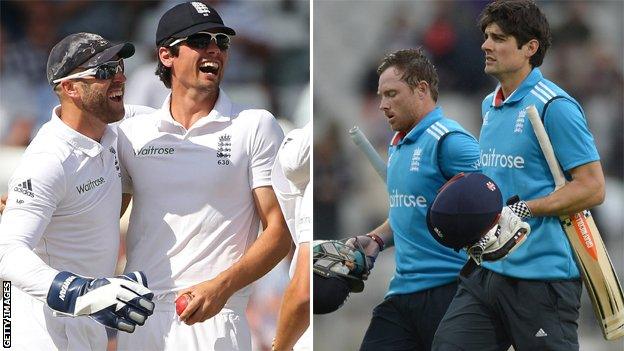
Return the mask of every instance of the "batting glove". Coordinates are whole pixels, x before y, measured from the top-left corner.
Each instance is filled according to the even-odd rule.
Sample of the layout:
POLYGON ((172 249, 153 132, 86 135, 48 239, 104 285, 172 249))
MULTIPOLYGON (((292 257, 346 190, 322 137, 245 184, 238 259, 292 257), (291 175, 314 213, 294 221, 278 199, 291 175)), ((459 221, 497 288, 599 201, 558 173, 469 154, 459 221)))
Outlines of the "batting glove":
POLYGON ((502 211, 497 225, 489 231, 474 245, 467 249, 469 256, 479 265, 484 261, 493 261, 503 259, 522 244, 531 231, 530 225, 522 220, 510 207, 504 207, 502 211))
POLYGON ((518 216, 523 220, 533 217, 532 213, 526 202, 521 200, 517 194, 507 200, 506 205, 518 216))
POLYGON ((87 315, 107 327, 116 329, 131 333, 135 330, 135 326, 144 324, 148 316, 152 314, 154 309, 153 294, 147 287, 147 281, 145 275, 141 272, 134 272, 112 278, 102 278, 96 279, 83 277, 64 270, 56 275, 47 295, 47 303, 50 308, 63 315, 74 316, 87 315))

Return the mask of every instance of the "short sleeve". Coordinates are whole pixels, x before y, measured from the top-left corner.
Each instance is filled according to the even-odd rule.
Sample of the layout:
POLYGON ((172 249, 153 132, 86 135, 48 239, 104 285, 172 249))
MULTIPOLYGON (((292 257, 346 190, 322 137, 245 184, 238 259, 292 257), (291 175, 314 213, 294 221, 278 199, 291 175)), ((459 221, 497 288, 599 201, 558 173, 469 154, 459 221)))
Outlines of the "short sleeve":
POLYGON ((587 122, 580 108, 570 100, 564 98, 553 100, 548 106, 544 120, 544 125, 552 144, 557 159, 564 170, 568 171, 578 166, 600 159, 596 148, 594 139, 588 127, 587 122))
POLYGON ((311 131, 311 125, 309 122, 303 129, 295 129, 288 133, 285 137, 279 152, 279 157, 284 174, 288 180, 294 184, 299 189, 304 189, 310 178, 310 153, 311 131))
POLYGON ((438 151, 438 162, 445 178, 449 179, 460 172, 480 172, 479 159, 480 151, 478 143, 474 137, 462 132, 451 132, 442 139, 438 151))
POLYGON ((272 167, 283 137, 283 133, 280 126, 272 115, 264 110, 262 115, 259 119, 258 125, 252 137, 250 156, 250 183, 252 189, 263 186, 271 185, 271 173, 272 167))

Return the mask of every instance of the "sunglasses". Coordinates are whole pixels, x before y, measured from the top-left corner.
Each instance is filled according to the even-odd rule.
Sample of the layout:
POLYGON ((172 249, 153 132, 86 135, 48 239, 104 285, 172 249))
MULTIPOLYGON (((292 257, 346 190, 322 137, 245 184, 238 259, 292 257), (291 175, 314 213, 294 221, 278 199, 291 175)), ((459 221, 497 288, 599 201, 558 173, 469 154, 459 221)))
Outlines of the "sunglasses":
POLYGON ((169 43, 169 47, 172 47, 183 42, 185 42, 188 47, 195 49, 204 49, 208 47, 213 39, 215 40, 217 47, 221 50, 227 50, 230 46, 231 39, 227 34, 221 33, 198 32, 198 33, 192 35, 184 38, 177 39, 170 44, 169 43))
POLYGON ((65 77, 54 80, 53 83, 59 83, 63 81, 88 77, 92 76, 100 80, 105 80, 113 78, 117 73, 124 73, 124 68, 123 61, 124 60, 120 59, 115 61, 110 61, 84 71, 78 72, 65 77))

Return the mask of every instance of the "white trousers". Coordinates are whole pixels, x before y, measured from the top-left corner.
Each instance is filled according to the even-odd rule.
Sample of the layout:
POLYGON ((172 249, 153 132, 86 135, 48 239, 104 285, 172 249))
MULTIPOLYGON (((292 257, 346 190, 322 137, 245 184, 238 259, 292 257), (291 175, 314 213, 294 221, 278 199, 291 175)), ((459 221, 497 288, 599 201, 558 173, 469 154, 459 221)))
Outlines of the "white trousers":
POLYGON ((14 287, 11 292, 11 350, 27 351, 40 350, 68 350, 72 351, 95 350, 106 350, 107 342, 105 327, 86 316, 76 317, 56 317, 52 315, 52 310, 41 301, 34 298, 14 287))
POLYGON ((138 351, 143 350, 158 351, 163 350, 178 351, 182 350, 189 351, 251 351, 251 335, 245 315, 245 310, 244 306, 233 307, 228 305, 218 314, 206 321, 189 326, 183 323, 176 314, 173 303, 156 303, 154 314, 150 316, 144 325, 136 328, 135 332, 131 334, 119 332, 117 341, 118 351, 138 351))

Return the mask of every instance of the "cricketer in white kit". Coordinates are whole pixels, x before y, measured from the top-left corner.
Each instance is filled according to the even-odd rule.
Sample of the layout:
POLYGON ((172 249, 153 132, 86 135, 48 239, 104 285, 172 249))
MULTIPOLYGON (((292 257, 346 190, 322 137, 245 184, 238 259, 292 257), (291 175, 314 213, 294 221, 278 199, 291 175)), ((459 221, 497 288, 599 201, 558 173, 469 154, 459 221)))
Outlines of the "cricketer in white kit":
POLYGON ((127 272, 139 266, 149 278, 156 305, 154 315, 130 337, 120 333, 118 340, 118 350, 251 350, 251 337, 245 314, 251 283, 269 271, 287 254, 290 244, 288 229, 271 186, 271 169, 283 136, 281 129, 272 115, 266 110, 244 108, 234 104, 219 86, 227 63, 231 37, 237 33, 226 25, 212 7, 200 2, 185 2, 172 7, 160 19, 156 34, 156 42, 159 58, 157 72, 161 81, 172 90, 159 111, 125 120, 119 127, 119 154, 122 167, 122 183, 125 202, 132 194, 133 204, 127 236, 127 272), (188 293, 191 299, 178 318, 174 304, 176 297, 188 293))
MULTIPOLYGON (((43 125, 24 153, 17 169, 10 180, 8 198, 0 224, 0 278, 12 283, 11 296, 11 348, 17 350, 105 350, 107 343, 107 336, 103 325, 130 332, 152 312, 141 309, 145 304, 153 306, 148 297, 135 309, 128 306, 150 294, 143 275, 97 279, 90 277, 109 277, 114 274, 119 248, 119 217, 121 197, 121 174, 117 154, 117 137, 114 125, 108 125, 124 117, 124 106, 118 92, 123 90, 124 75, 121 59, 133 55, 134 47, 130 44, 113 45, 96 34, 78 33, 67 36, 53 48, 48 59, 48 80, 59 96, 61 104, 53 109, 50 121, 43 125), (60 315, 88 315, 93 318, 68 318, 60 315), (72 81, 77 69, 82 82, 72 81), (122 310, 134 315, 117 315, 122 310), (123 295, 124 302, 116 300, 123 295)), ((137 111, 134 107, 125 111, 126 116, 137 111)))
POLYGON ((291 282, 285 291, 279 315, 276 336, 273 342, 273 350, 295 350, 299 351, 312 350, 312 333, 309 327, 310 299, 310 267, 309 263, 310 251, 309 243, 312 239, 312 187, 310 181, 310 151, 312 132, 312 126, 309 121, 303 128, 293 130, 286 135, 278 153, 272 172, 272 185, 285 218, 294 243, 296 247, 291 264, 289 274, 291 278, 291 282))
POLYGON ((123 121, 119 127, 119 157, 124 170, 123 192, 133 194, 133 205, 127 237, 127 272, 140 267, 150 279, 150 287, 155 294, 156 309, 145 325, 130 336, 120 334, 118 342, 120 350, 148 349, 153 350, 246 350, 250 349, 251 341, 245 314, 250 288, 245 286, 230 298, 221 312, 204 322, 188 326, 176 316, 174 303, 176 292, 205 280, 213 278, 239 260, 258 236, 260 218, 255 208, 252 189, 270 185, 271 168, 283 134, 272 115, 268 111, 244 109, 233 104, 222 90, 213 111, 185 130, 169 113, 170 98, 166 99, 162 108, 152 114, 139 116, 123 121))

